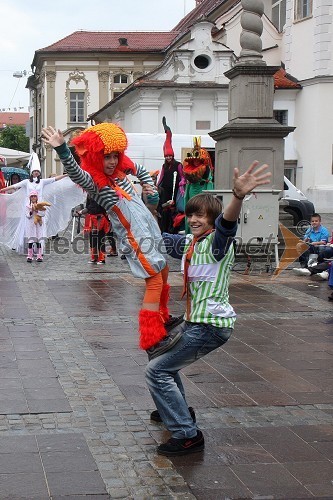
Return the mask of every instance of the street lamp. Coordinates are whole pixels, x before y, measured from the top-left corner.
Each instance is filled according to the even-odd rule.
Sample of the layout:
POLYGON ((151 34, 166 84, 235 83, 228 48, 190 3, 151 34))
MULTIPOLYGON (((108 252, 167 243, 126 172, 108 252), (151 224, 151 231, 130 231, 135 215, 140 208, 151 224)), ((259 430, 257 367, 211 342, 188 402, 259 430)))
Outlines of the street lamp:
POLYGON ((17 78, 21 78, 27 76, 27 71, 25 70, 21 71, 16 71, 13 73, 13 77, 17 78))
MULTIPOLYGON (((20 79, 24 77, 28 76, 29 73, 25 70, 21 70, 23 71, 16 71, 11 75, 14 77, 18 79, 18 81, 12 98, 8 107, 8 111, 9 110, 11 109, 11 105, 18 89, 20 83, 20 79)), ((20 105, 19 108, 21 108, 20 105)))

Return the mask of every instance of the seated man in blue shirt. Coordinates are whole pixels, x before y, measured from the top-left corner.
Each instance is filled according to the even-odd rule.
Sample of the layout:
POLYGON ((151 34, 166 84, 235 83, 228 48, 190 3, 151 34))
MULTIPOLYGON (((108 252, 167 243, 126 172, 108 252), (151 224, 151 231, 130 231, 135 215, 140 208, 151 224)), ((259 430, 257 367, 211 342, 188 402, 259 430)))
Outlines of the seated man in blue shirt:
POLYGON ((297 275, 310 276, 314 276, 319 279, 326 280, 329 278, 329 270, 330 264, 329 259, 333 259, 333 233, 332 231, 331 240, 325 245, 320 245, 318 253, 317 263, 313 265, 311 263, 308 263, 308 267, 300 268, 293 268, 293 273, 297 275))
MULTIPOLYGON (((300 255, 299 260, 300 264, 305 269, 308 265, 309 256, 312 254, 319 254, 319 253, 323 246, 327 245, 329 238, 329 231, 325 227, 321 225, 321 217, 318 213, 314 213, 311 218, 311 226, 306 232, 304 236, 303 241, 309 245, 308 249, 300 255)), ((302 247, 302 243, 300 243, 300 247, 302 247)))

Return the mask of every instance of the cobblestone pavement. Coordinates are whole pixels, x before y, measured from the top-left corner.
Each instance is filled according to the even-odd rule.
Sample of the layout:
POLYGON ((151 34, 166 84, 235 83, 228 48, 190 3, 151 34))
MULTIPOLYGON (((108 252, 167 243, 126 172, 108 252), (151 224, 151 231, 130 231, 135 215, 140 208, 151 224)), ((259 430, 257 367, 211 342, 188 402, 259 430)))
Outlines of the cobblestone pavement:
MULTIPOLYGON (((275 279, 257 264, 246 276, 240 263, 235 266, 231 282, 231 301, 239 316, 234 335, 224 348, 217 350, 184 371, 184 382, 189 404, 195 408, 199 425, 206 437, 206 452, 170 460, 155 453, 156 444, 169 437, 162 424, 153 426, 148 417, 154 405, 143 381, 147 355, 137 348, 137 315, 143 291, 143 282, 132 277, 126 263, 118 258, 108 258, 105 266, 91 266, 85 253, 74 253, 64 240, 45 257, 44 263, 26 264, 25 258, 6 248, 0 248, 0 499, 98 499, 113 498, 144 499, 212 499, 333 498, 333 342, 333 305, 326 300, 329 293, 327 282, 319 282, 307 277, 294 277, 289 269, 275 279)), ((170 261, 172 292, 170 306, 173 314, 180 314, 185 306, 178 300, 182 284, 177 261, 170 261)))

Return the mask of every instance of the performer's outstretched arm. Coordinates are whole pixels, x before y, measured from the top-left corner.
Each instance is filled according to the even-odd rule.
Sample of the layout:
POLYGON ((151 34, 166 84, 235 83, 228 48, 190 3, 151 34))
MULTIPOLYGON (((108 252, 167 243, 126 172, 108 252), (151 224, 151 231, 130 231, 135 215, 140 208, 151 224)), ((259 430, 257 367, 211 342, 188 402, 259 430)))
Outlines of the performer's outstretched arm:
POLYGON ((51 126, 42 129, 42 136, 45 143, 53 147, 56 151, 63 165, 66 172, 73 182, 79 185, 87 191, 95 190, 95 186, 89 173, 83 171, 77 163, 65 141, 63 134, 60 130, 56 130, 51 126))

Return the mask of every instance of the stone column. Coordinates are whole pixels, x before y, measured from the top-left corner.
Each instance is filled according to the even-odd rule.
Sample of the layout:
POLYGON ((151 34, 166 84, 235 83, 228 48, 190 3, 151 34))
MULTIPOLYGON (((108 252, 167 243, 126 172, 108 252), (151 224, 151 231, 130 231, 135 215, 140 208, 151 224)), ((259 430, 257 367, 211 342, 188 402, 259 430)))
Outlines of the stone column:
POLYGON ((242 31, 240 37, 240 44, 242 48, 240 55, 239 64, 266 64, 262 59, 262 47, 261 36, 263 28, 263 24, 261 18, 264 12, 264 9, 262 0, 242 0, 243 12, 241 16, 241 21, 242 31))
POLYGON ((147 133, 155 133, 159 128, 159 109, 161 102, 161 94, 162 90, 158 89, 143 88, 138 91, 137 100, 130 105, 129 108, 132 114, 132 126, 134 130, 143 130, 147 133))
MULTIPOLYGON (((55 91, 56 71, 56 67, 47 67, 47 70, 45 72, 45 77, 44 98, 46 101, 46 105, 42 108, 47 111, 47 116, 43 118, 49 124, 55 126, 56 122, 56 104, 55 91)), ((46 148, 46 157, 42 163, 42 176, 45 178, 51 174, 53 170, 52 163, 53 153, 52 148, 46 148)), ((59 173, 59 162, 57 162, 57 155, 54 155, 55 160, 56 164, 56 172, 59 173)))
POLYGON ((99 89, 99 108, 101 108, 110 101, 110 71, 107 65, 100 64, 98 73, 99 89))
POLYGON ((267 163, 272 173, 270 185, 264 186, 257 190, 255 195, 248 197, 244 202, 237 235, 241 237, 243 244, 250 242, 260 246, 273 237, 277 262, 277 240, 279 213, 278 194, 283 188, 284 162, 284 138, 295 128, 282 125, 273 118, 274 73, 280 68, 267 66, 263 59, 261 37, 263 26, 261 17, 264 11, 262 0, 241 0, 243 11, 241 17, 242 31, 240 37, 241 51, 239 59, 235 65, 224 74, 229 78, 228 123, 221 128, 209 134, 216 140, 215 163, 215 193, 223 198, 224 205, 230 201, 234 167, 238 167, 242 174, 254 160, 258 160, 260 164, 267 163))
POLYGON ((268 163, 272 172, 272 188, 277 189, 283 189, 284 158, 284 143, 283 138, 295 128, 283 126, 273 118, 274 73, 280 68, 267 66, 262 57, 262 44, 261 44, 263 4, 262 0, 242 0, 243 12, 241 18, 242 31, 240 41, 242 48, 238 62, 224 74, 230 79, 228 113, 229 122, 222 128, 209 133, 217 141, 216 148, 216 164, 215 189, 231 188, 232 184, 233 169, 237 166, 243 171, 252 161, 257 160, 262 163, 268 163))
POLYGON ((181 131, 181 133, 186 134, 190 134, 191 130, 191 109, 193 105, 193 93, 190 91, 175 91, 174 98, 172 103, 175 110, 175 131, 177 132, 181 131))

